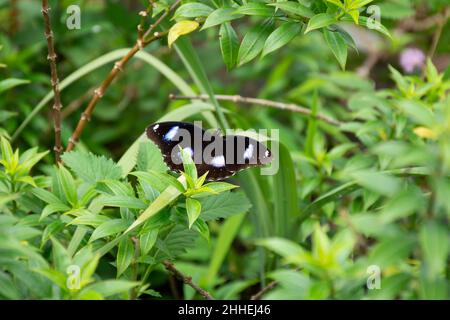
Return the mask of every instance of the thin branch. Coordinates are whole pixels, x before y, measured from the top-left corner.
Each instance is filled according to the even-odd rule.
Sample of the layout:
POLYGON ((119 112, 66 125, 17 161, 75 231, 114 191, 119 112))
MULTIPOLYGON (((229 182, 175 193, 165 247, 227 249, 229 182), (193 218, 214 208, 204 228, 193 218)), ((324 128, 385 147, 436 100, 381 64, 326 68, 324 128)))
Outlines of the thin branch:
MULTIPOLYGON (((252 104, 284 110, 285 110, 311 116, 313 115, 310 109, 296 105, 295 104, 278 102, 264 99, 245 97, 238 95, 215 95, 216 99, 220 101, 230 101, 236 103, 252 104)), ((196 96, 183 96, 171 94, 168 98, 175 100, 197 100, 208 101, 209 97, 204 94, 196 96)), ((319 113, 314 116, 318 119, 336 126, 340 126, 342 123, 325 115, 319 113)))
POLYGON ((19 21, 18 17, 19 15, 18 4, 18 0, 10 0, 10 26, 9 31, 10 35, 14 36, 18 30, 19 26, 19 21))
POLYGON ((214 300, 214 299, 207 291, 203 289, 193 282, 191 277, 184 275, 182 272, 175 268, 175 266, 171 262, 166 260, 163 263, 166 269, 170 272, 177 278, 194 289, 194 290, 206 299, 209 300, 214 300))
POLYGON ((135 45, 130 50, 121 60, 116 62, 108 75, 99 87, 95 90, 92 98, 82 115, 69 141, 66 151, 70 151, 74 149, 76 143, 79 139, 85 126, 90 119, 94 109, 98 102, 103 96, 105 92, 116 77, 120 70, 121 72, 129 60, 139 51, 150 43, 163 37, 168 32, 155 32, 155 30, 168 15, 180 4, 181 0, 177 0, 167 11, 162 14, 154 24, 150 26, 148 30, 142 35, 138 34, 138 38, 135 45))
POLYGON ((60 95, 58 74, 57 71, 56 60, 57 56, 55 52, 53 39, 54 37, 51 27, 49 15, 48 13, 50 9, 48 6, 48 0, 42 0, 42 7, 41 11, 43 15, 45 26, 45 36, 47 40, 48 52, 47 58, 49 61, 51 72, 51 82, 54 94, 54 102, 52 110, 54 124, 55 138, 55 145, 54 147, 56 163, 61 163, 61 154, 63 150, 61 142, 61 108, 62 108, 60 95))
POLYGON ((268 284, 268 285, 263 288, 258 292, 255 294, 251 296, 250 300, 259 300, 264 294, 273 289, 278 285, 278 281, 273 281, 268 284))

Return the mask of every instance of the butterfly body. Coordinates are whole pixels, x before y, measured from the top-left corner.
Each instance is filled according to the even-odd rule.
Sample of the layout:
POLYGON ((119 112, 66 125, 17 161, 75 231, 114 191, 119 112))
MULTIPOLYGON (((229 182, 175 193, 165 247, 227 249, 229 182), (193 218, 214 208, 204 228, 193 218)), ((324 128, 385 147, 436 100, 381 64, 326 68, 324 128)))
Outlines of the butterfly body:
POLYGON ((181 149, 186 150, 191 156, 195 163, 199 176, 208 172, 207 180, 221 180, 231 176, 241 170, 251 167, 264 165, 268 163, 273 159, 270 150, 261 143, 254 139, 245 136, 235 135, 230 135, 222 136, 219 131, 204 130, 200 127, 191 123, 185 122, 161 122, 150 125, 146 130, 147 137, 155 143, 161 151, 164 160, 171 170, 179 172, 183 170, 183 165, 181 159, 181 149))

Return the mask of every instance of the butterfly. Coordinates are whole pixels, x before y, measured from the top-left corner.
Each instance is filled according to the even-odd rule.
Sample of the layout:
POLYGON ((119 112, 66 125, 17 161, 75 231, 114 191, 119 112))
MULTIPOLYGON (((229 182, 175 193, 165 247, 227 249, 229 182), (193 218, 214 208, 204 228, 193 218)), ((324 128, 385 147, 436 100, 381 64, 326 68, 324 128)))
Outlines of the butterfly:
POLYGON ((272 153, 265 145, 249 137, 237 135, 228 135, 222 136, 219 131, 204 130, 200 127, 191 123, 185 122, 161 122, 152 124, 146 128, 146 135, 160 150, 163 156, 164 161, 172 171, 181 172, 183 168, 181 149, 189 153, 196 166, 199 177, 208 171, 207 180, 222 180, 234 175, 238 171, 251 167, 260 166, 270 163, 272 160, 272 153))

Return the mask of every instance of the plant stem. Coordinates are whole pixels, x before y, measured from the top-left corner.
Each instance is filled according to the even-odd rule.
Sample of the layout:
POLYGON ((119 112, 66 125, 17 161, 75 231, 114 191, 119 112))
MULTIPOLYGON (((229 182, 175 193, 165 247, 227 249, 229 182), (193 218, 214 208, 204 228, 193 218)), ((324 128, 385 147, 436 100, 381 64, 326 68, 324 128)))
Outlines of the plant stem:
POLYGON ((96 89, 92 98, 85 110, 82 114, 74 132, 69 140, 69 142, 66 151, 70 151, 74 149, 76 143, 79 139, 85 126, 90 119, 94 109, 100 99, 101 99, 105 92, 121 70, 125 67, 126 63, 139 51, 152 42, 164 36, 168 32, 154 32, 155 30, 168 15, 172 11, 180 4, 181 0, 177 0, 166 12, 162 14, 154 24, 150 26, 148 30, 143 35, 139 35, 135 45, 130 50, 121 60, 116 62, 108 75, 99 88, 96 89))
POLYGON ((48 54, 47 58, 49 61, 51 72, 51 82, 54 94, 54 102, 52 110, 54 124, 55 138, 55 144, 54 148, 55 154, 55 159, 58 164, 62 163, 61 162, 61 154, 63 150, 61 142, 61 108, 62 108, 60 95, 59 84, 56 61, 57 56, 55 52, 54 45, 54 36, 51 27, 49 15, 48 13, 50 9, 48 6, 48 0, 42 0, 42 7, 41 11, 44 19, 45 27, 45 36, 47 40, 48 54))
MULTIPOLYGON (((294 104, 278 102, 264 99, 245 97, 238 95, 215 95, 216 99, 220 101, 230 101, 236 103, 252 104, 284 110, 304 114, 309 116, 313 115, 311 110, 294 104)), ((182 96, 170 94, 169 99, 180 100, 196 100, 194 99, 205 101, 209 100, 208 95, 204 94, 196 96, 182 96)), ((338 126, 343 124, 339 121, 322 114, 318 113, 314 116, 318 119, 333 125, 338 126)))
POLYGON ((170 272, 177 278, 194 289, 194 290, 206 299, 209 300, 214 300, 214 298, 205 290, 200 287, 192 281, 192 277, 184 275, 182 272, 175 268, 175 267, 172 262, 165 260, 167 261, 163 261, 163 263, 166 269, 170 272))

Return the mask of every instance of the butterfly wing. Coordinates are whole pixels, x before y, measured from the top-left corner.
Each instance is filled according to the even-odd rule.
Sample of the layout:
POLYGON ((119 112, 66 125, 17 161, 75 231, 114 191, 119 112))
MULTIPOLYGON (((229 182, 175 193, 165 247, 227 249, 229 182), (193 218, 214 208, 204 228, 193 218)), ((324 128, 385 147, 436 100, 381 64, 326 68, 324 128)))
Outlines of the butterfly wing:
POLYGON ((160 149, 164 160, 172 171, 183 171, 180 148, 187 150, 193 158, 199 177, 208 171, 207 180, 221 180, 231 176, 237 172, 249 167, 263 165, 271 161, 272 157, 269 149, 257 141, 248 137, 236 135, 221 136, 218 132, 205 131, 200 127, 190 123, 182 122, 163 122, 150 125, 146 130, 147 135, 160 149))

